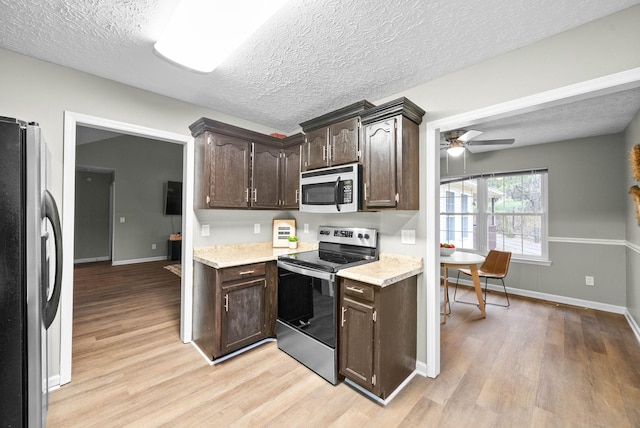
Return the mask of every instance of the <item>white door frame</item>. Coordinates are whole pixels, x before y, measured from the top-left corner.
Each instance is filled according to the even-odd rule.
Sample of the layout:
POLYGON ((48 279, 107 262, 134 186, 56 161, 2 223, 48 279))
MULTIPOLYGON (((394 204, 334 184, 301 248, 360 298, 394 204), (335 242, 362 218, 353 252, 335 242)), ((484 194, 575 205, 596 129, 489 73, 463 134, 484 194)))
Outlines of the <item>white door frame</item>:
POLYGON ((182 257, 180 339, 185 343, 191 342, 192 294, 193 219, 194 165, 194 141, 193 137, 87 115, 65 111, 64 116, 63 196, 62 204, 63 254, 63 269, 60 308, 61 327, 60 332, 60 386, 71 381, 73 309, 73 272, 75 199, 76 125, 84 126, 174 143, 183 145, 183 180, 182 257))
POLYGON ((426 204, 427 208, 426 223, 426 256, 424 268, 424 274, 426 281, 426 313, 427 323, 426 354, 427 358, 426 367, 427 376, 434 378, 440 373, 440 298, 439 213, 440 147, 440 133, 456 129, 473 126, 484 122, 513 116, 620 91, 640 87, 640 67, 517 99, 503 103, 440 119, 426 123, 426 204))

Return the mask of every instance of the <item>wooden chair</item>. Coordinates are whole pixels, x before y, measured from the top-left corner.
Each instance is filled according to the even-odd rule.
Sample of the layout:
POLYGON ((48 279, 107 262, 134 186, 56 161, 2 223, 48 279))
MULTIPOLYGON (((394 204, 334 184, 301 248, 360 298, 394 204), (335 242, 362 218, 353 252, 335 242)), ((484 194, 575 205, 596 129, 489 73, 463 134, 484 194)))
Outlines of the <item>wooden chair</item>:
MULTIPOLYGON (((507 275, 510 263, 511 252, 507 252, 495 250, 490 250, 486 257, 486 258, 478 270, 479 277, 485 279, 484 296, 484 300, 485 304, 489 304, 506 307, 510 307, 509 297, 505 286, 504 279, 507 275), (487 282, 489 278, 501 280, 507 302, 507 304, 503 305, 487 302, 487 282)), ((459 268, 454 293, 454 301, 464 303, 472 303, 456 300, 456 296, 460 274, 462 273, 471 277, 471 270, 464 268, 459 268)))

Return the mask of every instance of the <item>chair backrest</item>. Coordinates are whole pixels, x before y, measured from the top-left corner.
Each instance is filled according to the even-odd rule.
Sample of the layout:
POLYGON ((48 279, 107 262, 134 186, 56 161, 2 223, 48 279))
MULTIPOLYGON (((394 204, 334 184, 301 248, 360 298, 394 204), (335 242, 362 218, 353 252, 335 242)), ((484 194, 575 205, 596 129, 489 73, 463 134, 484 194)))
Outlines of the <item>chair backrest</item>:
POLYGON ((507 275, 511 256, 512 252, 507 252, 495 250, 490 250, 487 255, 485 260, 480 268, 484 276, 504 277, 507 275))

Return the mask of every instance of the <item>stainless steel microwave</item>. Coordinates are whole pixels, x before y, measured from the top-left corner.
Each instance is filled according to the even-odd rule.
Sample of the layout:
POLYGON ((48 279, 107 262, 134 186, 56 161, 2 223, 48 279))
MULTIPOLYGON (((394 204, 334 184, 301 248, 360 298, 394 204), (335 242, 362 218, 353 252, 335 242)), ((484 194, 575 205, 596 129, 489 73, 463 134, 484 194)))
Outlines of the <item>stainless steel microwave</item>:
POLYGON ((348 164, 339 166, 320 169, 301 173, 300 186, 301 186, 300 211, 315 213, 329 213, 356 212, 361 207, 360 198, 361 165, 355 164, 348 164))

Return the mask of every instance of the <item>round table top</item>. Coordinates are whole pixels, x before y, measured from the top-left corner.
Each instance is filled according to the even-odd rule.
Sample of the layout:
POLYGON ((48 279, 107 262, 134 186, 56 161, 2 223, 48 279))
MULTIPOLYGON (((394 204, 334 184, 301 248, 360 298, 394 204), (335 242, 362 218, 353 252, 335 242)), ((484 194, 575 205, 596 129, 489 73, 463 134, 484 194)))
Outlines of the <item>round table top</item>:
POLYGON ((478 254, 460 251, 456 251, 450 256, 440 256, 440 263, 443 264, 453 265, 458 264, 462 265, 479 264, 485 261, 485 256, 478 254))

